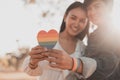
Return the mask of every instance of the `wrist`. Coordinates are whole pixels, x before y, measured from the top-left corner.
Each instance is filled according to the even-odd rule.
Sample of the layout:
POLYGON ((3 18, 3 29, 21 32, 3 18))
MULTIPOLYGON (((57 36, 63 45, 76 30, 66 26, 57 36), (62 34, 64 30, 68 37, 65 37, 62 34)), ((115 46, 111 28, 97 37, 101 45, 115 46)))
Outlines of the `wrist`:
POLYGON ((73 58, 71 57, 70 61, 70 65, 68 70, 72 70, 74 62, 73 63, 73 58))
POLYGON ((29 65, 30 68, 33 69, 37 68, 38 66, 38 64, 34 64, 30 62, 29 65))
POLYGON ((78 58, 78 63, 77 72, 82 73, 83 73, 83 64, 82 60, 78 58))
POLYGON ((39 65, 34 62, 33 61, 31 57, 30 59, 29 66, 31 69, 34 69, 39 65))
POLYGON ((73 62, 73 66, 71 70, 74 72, 76 71, 78 66, 77 59, 78 58, 72 58, 73 62))
POLYGON ((82 72, 80 71, 81 69, 81 65, 82 67, 81 62, 82 61, 78 58, 70 58, 72 59, 71 63, 71 67, 72 68, 68 69, 74 72, 80 72, 78 71, 82 72))

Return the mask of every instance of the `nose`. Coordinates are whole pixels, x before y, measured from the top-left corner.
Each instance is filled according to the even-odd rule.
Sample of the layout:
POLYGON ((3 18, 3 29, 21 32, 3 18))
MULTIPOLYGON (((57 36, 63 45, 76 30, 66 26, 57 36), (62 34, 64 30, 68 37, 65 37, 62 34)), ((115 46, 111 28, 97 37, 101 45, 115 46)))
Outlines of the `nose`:
POLYGON ((75 27, 78 27, 80 23, 79 19, 78 21, 77 19, 75 22, 75 27))

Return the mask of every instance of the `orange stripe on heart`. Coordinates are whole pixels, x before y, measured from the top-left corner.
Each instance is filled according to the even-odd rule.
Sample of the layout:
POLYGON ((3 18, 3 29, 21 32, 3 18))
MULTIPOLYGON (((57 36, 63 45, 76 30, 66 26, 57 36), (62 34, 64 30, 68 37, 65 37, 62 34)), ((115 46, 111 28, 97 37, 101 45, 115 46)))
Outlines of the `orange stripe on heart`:
POLYGON ((40 46, 43 46, 49 48, 53 48, 56 43, 58 39, 58 32, 56 30, 52 29, 47 32, 44 30, 40 30, 42 31, 38 32, 37 36, 37 40, 38 40, 40 46))

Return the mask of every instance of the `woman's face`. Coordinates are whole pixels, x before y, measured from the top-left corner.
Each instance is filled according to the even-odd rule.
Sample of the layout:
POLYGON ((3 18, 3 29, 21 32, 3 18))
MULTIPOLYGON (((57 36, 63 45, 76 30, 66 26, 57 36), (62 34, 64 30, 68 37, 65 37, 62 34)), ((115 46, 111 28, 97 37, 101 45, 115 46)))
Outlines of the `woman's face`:
POLYGON ((88 16, 88 17, 91 22, 96 25, 100 25, 104 23, 106 18, 108 14, 108 8, 106 4, 102 1, 101 0, 97 0, 93 2, 88 6, 87 10, 88 16))
POLYGON ((67 15, 66 14, 64 18, 65 26, 66 26, 65 31, 71 35, 74 36, 78 35, 79 33, 83 31, 83 30, 86 26, 87 22, 87 15, 85 11, 80 8, 76 8, 74 9, 73 9, 70 11, 69 12, 67 15))

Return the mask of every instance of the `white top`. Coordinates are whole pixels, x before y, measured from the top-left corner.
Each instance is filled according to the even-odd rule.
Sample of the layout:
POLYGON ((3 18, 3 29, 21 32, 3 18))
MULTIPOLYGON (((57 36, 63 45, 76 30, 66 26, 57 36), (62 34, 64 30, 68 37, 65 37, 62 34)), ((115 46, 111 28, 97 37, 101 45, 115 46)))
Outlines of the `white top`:
MULTIPOLYGON (((38 80, 65 80, 65 77, 69 74, 69 70, 64 70, 50 67, 49 64, 49 62, 44 60, 45 61, 41 61, 38 63, 38 67, 36 69, 32 69, 28 66, 30 57, 29 55, 24 61, 23 64, 24 73, 25 72, 30 75, 35 76, 39 76, 38 80)), ((93 74, 96 69, 96 67, 97 65, 95 60, 90 58, 84 57, 81 56, 84 54, 85 46, 82 41, 78 40, 75 51, 74 53, 69 56, 79 58, 83 61, 83 76, 84 74, 85 78, 89 78, 88 77, 93 74)), ((58 41, 54 48, 55 49, 63 50, 64 52, 64 50, 60 45, 58 41)))

